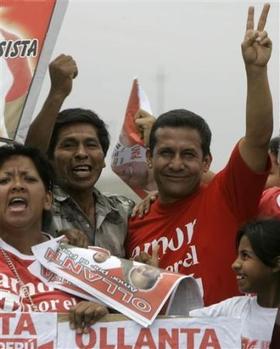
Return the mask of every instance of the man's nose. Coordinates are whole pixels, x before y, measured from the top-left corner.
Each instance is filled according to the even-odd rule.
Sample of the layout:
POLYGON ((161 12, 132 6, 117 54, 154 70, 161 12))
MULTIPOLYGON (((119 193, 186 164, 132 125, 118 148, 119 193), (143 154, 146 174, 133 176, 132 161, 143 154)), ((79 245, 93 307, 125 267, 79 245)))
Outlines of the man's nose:
POLYGON ((184 162, 180 155, 178 154, 176 154, 172 159, 170 162, 169 167, 175 171, 178 171, 184 169, 184 162))
POLYGON ((76 154, 75 152, 75 157, 80 158, 87 158, 88 156, 88 154, 86 148, 83 144, 80 144, 77 149, 76 154))

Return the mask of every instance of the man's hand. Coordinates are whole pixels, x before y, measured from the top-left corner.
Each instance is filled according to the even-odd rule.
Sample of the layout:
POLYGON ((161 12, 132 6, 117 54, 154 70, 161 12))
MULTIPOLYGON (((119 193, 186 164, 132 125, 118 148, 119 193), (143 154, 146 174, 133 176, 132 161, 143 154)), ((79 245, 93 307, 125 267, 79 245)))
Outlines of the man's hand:
POLYGON ((51 85, 49 93, 40 112, 30 125, 25 142, 25 145, 33 146, 39 149, 44 153, 47 153, 51 137, 53 131, 57 116, 66 98, 72 90, 73 80, 78 75, 78 70, 75 62, 72 57, 62 54, 49 64, 49 72, 51 81, 51 85))
POLYGON ((50 63, 49 67, 49 71, 51 83, 51 93, 61 96, 65 98, 71 93, 73 80, 78 74, 77 66, 75 61, 72 57, 67 55, 61 54, 55 60, 50 63))
POLYGON ((74 246, 84 248, 88 248, 89 244, 89 240, 86 234, 81 231, 77 229, 64 229, 59 231, 58 236, 62 236, 63 235, 65 236, 64 241, 69 244, 74 246))
POLYGON ((92 302, 86 301, 81 301, 75 306, 71 308, 69 312, 69 316, 70 328, 74 330, 75 329, 78 334, 88 333, 88 328, 95 323, 101 318, 107 314, 108 314, 108 309, 104 306, 100 304, 92 302))
POLYGON ((154 116, 145 111, 141 109, 139 109, 137 113, 135 115, 135 124, 138 131, 140 135, 140 138, 144 141, 144 145, 147 147, 149 143, 149 138, 151 129, 155 121, 156 120, 154 116))
POLYGON ((151 206, 153 202, 157 199, 158 195, 158 191, 156 190, 149 192, 149 193, 144 199, 135 205, 132 211, 131 216, 132 218, 138 215, 138 217, 142 217, 149 212, 151 206))
POLYGON ((149 254, 145 252, 141 252, 140 255, 137 256, 133 259, 138 262, 139 262, 159 268, 159 261, 160 259, 158 254, 159 248, 159 244, 152 249, 152 255, 149 255, 149 254))
POLYGON ((247 66, 252 65, 260 67, 265 67, 270 58, 272 49, 272 43, 267 34, 264 30, 270 6, 269 4, 265 4, 264 6, 258 23, 257 30, 254 30, 254 7, 249 7, 248 12, 246 31, 244 40, 242 44, 242 52, 244 61, 247 66))

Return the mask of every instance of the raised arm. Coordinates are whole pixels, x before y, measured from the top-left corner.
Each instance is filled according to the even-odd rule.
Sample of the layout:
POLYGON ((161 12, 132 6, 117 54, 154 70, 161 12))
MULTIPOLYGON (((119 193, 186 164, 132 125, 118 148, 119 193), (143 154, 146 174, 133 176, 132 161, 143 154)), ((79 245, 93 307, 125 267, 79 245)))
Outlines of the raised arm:
POLYGON ((267 64, 270 58, 272 49, 272 43, 264 29, 270 5, 265 3, 256 30, 254 30, 254 8, 249 6, 245 37, 242 46, 242 51, 247 77, 247 94, 246 117, 246 131, 245 136, 241 141, 239 147, 242 158, 253 171, 260 172, 264 170, 267 162, 269 141, 271 137, 273 128, 273 114, 272 99, 269 86, 267 72, 267 64))
POLYGON ((50 63, 49 70, 51 82, 50 90, 45 102, 40 112, 30 126, 26 139, 25 144, 39 148, 41 151, 46 153, 48 148, 56 118, 66 97, 69 95, 72 89, 73 79, 77 76, 78 72, 76 64, 72 57, 62 54, 56 58, 53 62, 50 63))

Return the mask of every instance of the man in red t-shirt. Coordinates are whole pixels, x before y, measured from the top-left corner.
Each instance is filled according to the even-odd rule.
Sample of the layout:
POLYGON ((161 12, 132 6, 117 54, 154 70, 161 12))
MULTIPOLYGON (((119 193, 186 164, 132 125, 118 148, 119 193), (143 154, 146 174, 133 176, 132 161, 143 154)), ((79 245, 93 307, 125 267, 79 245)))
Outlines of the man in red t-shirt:
POLYGON ((254 8, 249 8, 246 33, 241 47, 246 70, 248 90, 246 116, 246 134, 236 145, 226 167, 206 186, 201 185, 202 174, 208 171, 212 160, 210 150, 211 132, 206 122, 200 116, 185 110, 174 110, 161 115, 156 121, 151 130, 148 154, 148 164, 152 169, 159 190, 158 198, 151 208, 149 213, 142 219, 138 217, 130 221, 127 245, 128 257, 137 257, 143 252, 151 254, 154 246, 159 246, 159 266, 168 270, 192 275, 199 281, 206 306, 237 294, 236 279, 230 267, 235 258, 235 235, 239 225, 255 216, 257 212, 258 204, 269 171, 268 146, 273 127, 272 101, 267 78, 267 66, 271 53, 271 42, 264 30, 269 5, 265 4, 256 30, 254 30, 254 8))

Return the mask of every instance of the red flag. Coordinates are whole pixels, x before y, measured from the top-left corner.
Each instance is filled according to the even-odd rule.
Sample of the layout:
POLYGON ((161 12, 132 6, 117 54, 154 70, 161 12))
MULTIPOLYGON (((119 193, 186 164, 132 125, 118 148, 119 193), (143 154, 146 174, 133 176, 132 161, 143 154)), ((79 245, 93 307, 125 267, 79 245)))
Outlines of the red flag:
POLYGON ((147 192, 157 189, 153 178, 152 171, 148 167, 146 161, 146 149, 143 141, 140 137, 135 124, 135 115, 140 108, 151 114, 150 104, 143 89, 141 88, 137 79, 134 79, 125 115, 122 129, 119 137, 119 141, 116 145, 113 152, 111 166, 112 170, 134 191, 142 198, 146 196, 147 192))
POLYGON ((32 115, 43 79, 48 66, 49 60, 61 22, 67 5, 67 1, 49 0, 42 0, 38 1, 30 0, 21 1, 15 0, 2 0, 0 7, 0 76, 0 137, 8 138, 12 140, 16 138, 19 141, 23 141, 31 121, 32 115))

